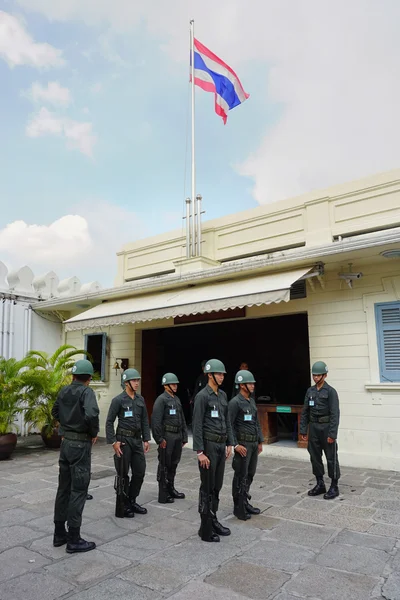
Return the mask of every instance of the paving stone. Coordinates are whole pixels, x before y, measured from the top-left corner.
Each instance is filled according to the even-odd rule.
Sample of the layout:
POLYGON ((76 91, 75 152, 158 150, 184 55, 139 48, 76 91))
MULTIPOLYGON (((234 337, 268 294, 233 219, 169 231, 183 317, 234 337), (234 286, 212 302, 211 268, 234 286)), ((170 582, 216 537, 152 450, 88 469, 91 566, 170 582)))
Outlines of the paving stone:
POLYGON ((387 600, 400 600, 400 573, 392 573, 384 584, 382 588, 382 592, 383 596, 381 596, 387 600))
POLYGON ((354 517, 360 519, 369 519, 373 517, 377 510, 373 508, 368 508, 356 506, 349 506, 344 503, 332 502, 334 505, 334 510, 332 514, 337 515, 343 516, 354 517))
POLYGON ((298 547, 281 542, 279 544, 274 541, 262 540, 254 545, 240 556, 240 560, 250 563, 266 567, 291 573, 295 572, 304 565, 314 559, 314 553, 302 547, 298 547))
POLYGON ((13 487, 7 487, 3 485, 0 488, 0 498, 6 498, 14 496, 18 493, 14 491, 13 487))
POLYGON ((1 584, 1 598, 9 600, 21 600, 25 598, 31 600, 54 600, 66 594, 75 587, 70 583, 57 579, 46 573, 28 573, 1 584))
POLYGON ((320 549, 336 532, 336 530, 316 525, 310 525, 302 523, 298 523, 287 521, 282 521, 281 524, 274 528, 272 531, 264 533, 263 540, 276 540, 307 547, 311 549, 320 549))
POLYGON ((23 493, 27 493, 30 494, 36 491, 47 489, 55 489, 55 485, 43 480, 38 478, 38 479, 26 481, 17 484, 12 487, 15 489, 15 495, 23 493))
POLYGON ((368 575, 373 575, 380 576, 382 573, 386 564, 390 557, 390 555, 381 550, 365 547, 350 546, 341 544, 330 544, 321 551, 316 560, 318 564, 340 570, 361 573, 368 575))
POLYGON ((400 513, 394 511, 382 510, 377 510, 373 518, 375 520, 374 521, 386 523, 394 525, 400 525, 400 513))
POLYGON ((35 514, 26 510, 18 508, 10 509, 0 513, 0 527, 15 525, 19 525, 35 518, 35 514))
POLYGON ((95 581, 96 579, 103 578, 110 574, 115 574, 115 571, 130 566, 130 561, 96 549, 86 553, 76 554, 69 556, 65 559, 46 567, 46 571, 52 575, 67 581, 73 581, 79 584, 86 584, 95 581))
POLYGON ((282 508, 274 507, 269 509, 266 514, 283 519, 298 521, 329 526, 334 527, 339 529, 346 528, 356 531, 364 532, 368 531, 371 526, 371 521, 367 520, 358 519, 351 517, 343 516, 338 514, 334 515, 329 512, 321 513, 307 511, 295 508, 282 508))
POLYGON ((374 499, 369 497, 357 494, 349 495, 345 495, 341 494, 336 502, 331 503, 323 502, 326 504, 335 504, 333 505, 339 504, 339 505, 343 504, 347 506, 351 506, 372 507, 373 505, 374 499))
POLYGON ((269 505, 278 506, 292 506, 297 503, 299 499, 298 496, 292 496, 281 494, 271 494, 262 498, 262 502, 263 502, 269 505))
POLYGON ((135 533, 133 534, 125 535, 122 537, 108 543, 101 545, 101 550, 104 552, 110 553, 117 556, 121 556, 132 562, 141 560, 161 550, 163 550, 173 545, 173 541, 168 541, 143 535, 140 533, 135 533))
POLYGON ((396 511, 400 512, 400 500, 378 500, 373 503, 374 508, 382 510, 396 511))
POLYGON ((398 550, 395 555, 392 562, 392 569, 397 572, 400 572, 400 551, 398 550))
MULTIPOLYGON (((300 596, 294 596, 290 594, 288 594, 284 591, 274 597, 274 600, 299 600, 300 596)), ((301 598, 304 598, 304 596, 301 596, 301 598)), ((321 599, 317 599, 315 600, 319 600, 321 599)))
POLYGON ((379 581, 379 579, 369 576, 351 573, 347 573, 316 565, 308 566, 289 582, 286 584, 285 589, 288 593, 300 594, 300 596, 312 598, 320 598, 324 600, 341 600, 345 599, 358 600, 365 600, 370 597, 372 591, 379 581))
POLYGON ((372 548, 388 552, 392 551, 396 542, 396 539, 382 536, 372 535, 366 533, 362 533, 347 531, 341 531, 333 541, 334 543, 351 545, 354 546, 372 548))
POLYGON ((390 489, 380 490, 372 488, 366 488, 363 494, 364 496, 373 498, 377 500, 400 500, 400 489, 396 488, 397 491, 391 491, 395 488, 390 489))
POLYGON ((110 504, 98 501, 97 499, 93 498, 94 500, 86 501, 84 509, 84 514, 86 518, 92 520, 96 520, 111 516, 113 513, 110 504))
POLYGON ((119 578, 120 577, 115 577, 115 578, 104 581, 76 594, 69 596, 69 600, 109 600, 112 598, 118 598, 122 600, 128 599, 131 600, 156 600, 162 596, 147 588, 139 587, 132 583, 119 578))
POLYGON ((293 507, 297 509, 305 510, 313 512, 329 512, 335 509, 335 502, 329 502, 323 499, 322 496, 318 497, 310 497, 306 496, 296 503, 293 507))
POLYGON ((148 527, 141 529, 141 533, 146 535, 160 538, 175 543, 181 542, 197 533, 198 527, 184 521, 180 521, 177 527, 177 521, 172 517, 148 527))
POLYGON ((66 546, 56 547, 53 546, 53 535, 49 535, 36 540, 30 544, 29 549, 33 551, 37 552, 43 556, 56 560, 61 558, 65 558, 66 554, 66 546))
POLYGON ((290 579, 289 575, 282 572, 259 566, 245 563, 237 560, 233 560, 223 565, 216 571, 205 579, 205 583, 231 590, 249 597, 253 599, 264 599, 281 588, 284 583, 290 579))
POLYGON ((2 582, 30 571, 35 570, 48 564, 50 561, 39 554, 26 549, 25 548, 17 546, 1 553, 0 568, 0 582, 2 582))
POLYGON ((24 503, 35 505, 42 503, 53 501, 53 504, 56 496, 56 488, 45 488, 47 489, 42 489, 27 493, 23 495, 17 495, 17 497, 21 499, 24 503))
POLYGON ((276 494, 290 495, 289 496, 297 497, 306 492, 306 490, 291 486, 285 485, 281 485, 272 491, 276 494))
POLYGON ((192 581, 186 586, 185 586, 178 592, 169 597, 169 600, 189 600, 187 599, 193 600, 248 600, 249 597, 230 591, 230 590, 218 587, 197 581, 192 581))
POLYGON ((153 565, 145 564, 140 564, 128 569, 124 570, 118 577, 157 592, 164 594, 169 594, 181 587, 189 581, 190 577, 176 570, 162 567, 158 567, 155 569, 153 565))
POLYGON ((118 519, 118 525, 113 518, 104 518, 103 519, 87 523, 83 528, 83 534, 89 538, 90 537, 95 539, 95 541, 100 540, 103 542, 107 542, 127 534, 126 529, 119 526, 119 521, 123 522, 128 521, 132 522, 132 526, 135 530, 140 528, 140 524, 139 519, 134 518, 130 519, 118 519))
POLYGON ((368 533, 376 535, 391 537, 396 537, 398 540, 400 537, 400 526, 384 524, 385 523, 375 523, 369 528, 368 533))
POLYGON ((8 527, 2 527, 0 530, 0 552, 4 550, 15 546, 19 546, 26 545, 32 541, 43 536, 43 533, 38 532, 34 530, 24 526, 15 525, 8 527))

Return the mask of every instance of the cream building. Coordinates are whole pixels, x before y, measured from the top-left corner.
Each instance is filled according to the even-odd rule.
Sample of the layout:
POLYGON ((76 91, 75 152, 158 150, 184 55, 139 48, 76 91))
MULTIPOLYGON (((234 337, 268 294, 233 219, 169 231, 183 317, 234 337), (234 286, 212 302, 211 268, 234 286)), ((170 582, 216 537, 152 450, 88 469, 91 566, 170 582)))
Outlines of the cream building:
POLYGON ((308 452, 296 445, 296 415, 310 381, 310 364, 317 360, 325 360, 329 367, 329 382, 338 390, 341 406, 339 453, 343 464, 397 470, 400 464, 400 169, 203 223, 201 255, 186 259, 185 231, 176 231, 126 245, 118 254, 118 270, 114 288, 38 302, 33 306, 35 311, 56 315, 65 322, 65 342, 81 347, 85 344, 92 353, 102 380, 95 384, 100 398, 103 428, 109 401, 120 391, 121 363, 123 359, 142 371, 142 390, 150 410, 159 389, 161 373, 170 370, 177 372, 181 382, 180 396, 187 404, 202 359, 217 357, 224 361, 228 370, 225 389, 230 394, 234 374, 242 360, 247 361, 258 381, 257 396, 270 397, 269 412, 270 441, 281 440, 265 446, 265 453, 308 459, 308 452))

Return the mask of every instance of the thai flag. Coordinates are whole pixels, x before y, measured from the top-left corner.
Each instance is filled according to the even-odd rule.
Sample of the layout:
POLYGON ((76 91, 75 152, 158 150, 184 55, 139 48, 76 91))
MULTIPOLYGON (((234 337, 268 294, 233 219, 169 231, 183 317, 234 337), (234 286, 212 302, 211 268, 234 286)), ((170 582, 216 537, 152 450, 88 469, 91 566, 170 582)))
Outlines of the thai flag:
POLYGON ((222 117, 225 125, 227 121, 228 111, 243 103, 250 96, 245 91, 237 75, 231 68, 196 39, 194 39, 194 83, 205 91, 215 93, 215 110, 218 115, 222 117))

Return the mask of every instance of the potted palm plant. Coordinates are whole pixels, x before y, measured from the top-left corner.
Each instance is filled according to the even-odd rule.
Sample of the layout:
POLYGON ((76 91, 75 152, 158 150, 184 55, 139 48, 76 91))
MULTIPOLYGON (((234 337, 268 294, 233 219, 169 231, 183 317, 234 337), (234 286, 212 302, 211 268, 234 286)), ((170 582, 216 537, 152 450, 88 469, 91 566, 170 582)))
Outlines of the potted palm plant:
POLYGON ((30 429, 39 429, 44 443, 48 448, 59 448, 62 440, 58 434, 58 424, 52 415, 52 410, 59 392, 63 387, 71 382, 71 369, 78 355, 86 355, 86 351, 78 349, 70 345, 62 345, 51 355, 41 351, 31 351, 27 354, 26 358, 29 363, 29 369, 26 374, 25 378, 27 385, 26 396, 25 420, 30 423, 30 429))
POLYGON ((26 368, 29 362, 25 359, 19 361, 14 358, 6 359, 0 356, 0 460, 6 459, 10 457, 16 446, 17 442, 17 437, 16 433, 17 427, 15 423, 17 417, 22 410, 22 405, 24 397, 25 379, 26 368))

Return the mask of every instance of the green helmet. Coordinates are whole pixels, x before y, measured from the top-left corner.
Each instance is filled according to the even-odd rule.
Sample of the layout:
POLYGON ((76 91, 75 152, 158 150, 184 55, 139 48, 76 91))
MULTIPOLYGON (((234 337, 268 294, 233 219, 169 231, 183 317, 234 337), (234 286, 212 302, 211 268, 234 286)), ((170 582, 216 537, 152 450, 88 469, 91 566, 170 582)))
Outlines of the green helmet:
POLYGON ((318 361, 313 364, 312 369, 312 374, 315 375, 320 375, 327 374, 328 372, 328 368, 325 362, 321 361, 318 361))
POLYGON ((162 378, 162 385, 179 384, 179 381, 176 375, 172 373, 165 373, 162 378))
POLYGON ((211 359, 209 360, 208 360, 205 366, 205 373, 226 373, 226 370, 224 365, 220 360, 216 359, 211 359))
POLYGON ((85 359, 81 359, 81 360, 76 361, 71 370, 72 375, 93 375, 94 373, 94 369, 92 364, 89 360, 85 359))
POLYGON ((137 379, 141 379, 140 373, 135 369, 133 368, 129 368, 131 369, 126 369, 123 373, 121 379, 122 383, 125 383, 131 380, 137 379))
POLYGON ((250 371, 246 370, 241 370, 236 373, 235 380, 235 384, 245 384, 256 383, 256 382, 253 375, 250 371))

